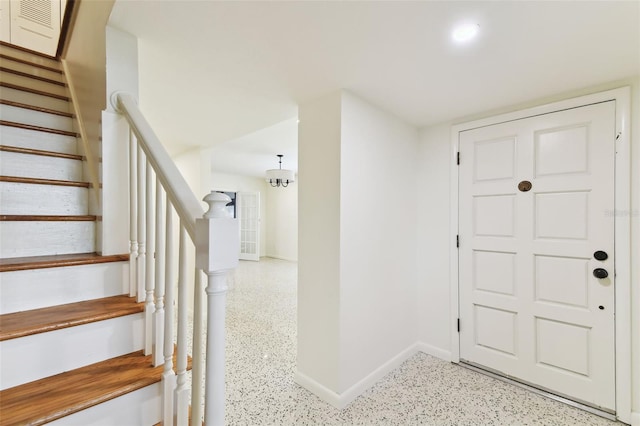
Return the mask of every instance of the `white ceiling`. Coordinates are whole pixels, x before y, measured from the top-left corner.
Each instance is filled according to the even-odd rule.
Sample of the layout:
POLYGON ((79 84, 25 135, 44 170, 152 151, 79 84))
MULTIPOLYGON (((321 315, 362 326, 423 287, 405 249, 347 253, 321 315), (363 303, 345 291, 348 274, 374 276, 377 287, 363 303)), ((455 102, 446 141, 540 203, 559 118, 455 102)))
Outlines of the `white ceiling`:
POLYGON ((421 2, 297 1, 282 2, 206 1, 116 1, 110 24, 139 37, 140 97, 142 109, 172 154, 199 146, 214 147, 225 165, 238 163, 238 156, 227 162, 234 151, 253 153, 264 158, 261 169, 274 167, 276 153, 285 153, 285 166, 295 153, 279 152, 292 144, 291 140, 278 147, 278 126, 291 127, 299 104, 343 87, 414 125, 420 127, 640 74, 640 2, 524 1, 421 2), (453 45, 450 36, 453 24, 470 19, 481 25, 479 38, 467 46, 453 45))
POLYGON ((277 154, 283 154, 282 168, 297 171, 297 118, 292 118, 236 139, 215 145, 207 152, 211 157, 211 169, 217 172, 240 174, 245 176, 264 177, 266 169, 275 169, 279 168, 277 154))

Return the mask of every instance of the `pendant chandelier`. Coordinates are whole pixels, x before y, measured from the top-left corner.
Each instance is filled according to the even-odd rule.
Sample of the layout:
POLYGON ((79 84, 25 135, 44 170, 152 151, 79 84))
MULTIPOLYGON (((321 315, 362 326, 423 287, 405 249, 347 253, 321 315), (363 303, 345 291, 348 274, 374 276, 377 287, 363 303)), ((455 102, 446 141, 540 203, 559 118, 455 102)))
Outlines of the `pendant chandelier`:
POLYGON ((271 169, 266 171, 266 179, 272 187, 287 187, 290 183, 294 182, 295 173, 292 170, 282 169, 282 154, 278 154, 277 156, 279 160, 279 169, 271 169))

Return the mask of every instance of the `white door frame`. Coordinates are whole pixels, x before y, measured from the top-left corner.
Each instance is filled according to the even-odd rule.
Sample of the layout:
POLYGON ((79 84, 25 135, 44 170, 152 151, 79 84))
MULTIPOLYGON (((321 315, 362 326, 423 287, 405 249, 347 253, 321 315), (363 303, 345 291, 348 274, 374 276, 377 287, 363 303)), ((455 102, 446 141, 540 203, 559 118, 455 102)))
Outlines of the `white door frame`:
POLYGON ((610 213, 615 215, 615 312, 616 414, 618 419, 631 424, 631 299, 631 214, 624 214, 631 211, 630 128, 630 86, 607 91, 579 97, 460 124, 452 127, 451 142, 451 210, 450 225, 451 231, 450 274, 450 313, 451 361, 456 363, 460 362, 460 346, 458 329, 459 307, 459 251, 455 243, 458 234, 459 208, 458 204, 459 184, 457 161, 459 146, 459 132, 530 117, 612 100, 616 100, 616 133, 617 137, 615 163, 615 211, 610 213))

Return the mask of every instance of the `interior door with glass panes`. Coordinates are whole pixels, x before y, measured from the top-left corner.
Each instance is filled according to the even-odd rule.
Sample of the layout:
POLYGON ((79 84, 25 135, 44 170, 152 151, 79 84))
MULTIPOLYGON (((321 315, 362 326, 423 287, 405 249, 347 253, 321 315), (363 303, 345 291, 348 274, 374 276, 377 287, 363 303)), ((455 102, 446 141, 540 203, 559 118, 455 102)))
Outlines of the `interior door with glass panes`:
POLYGON ((238 219, 240 223, 240 252, 239 259, 246 260, 259 261, 260 253, 260 192, 238 192, 236 202, 237 205, 238 219))
POLYGON ((607 411, 615 411, 614 258, 614 194, 615 130, 615 102, 611 101, 460 132, 459 205, 460 360, 607 411))

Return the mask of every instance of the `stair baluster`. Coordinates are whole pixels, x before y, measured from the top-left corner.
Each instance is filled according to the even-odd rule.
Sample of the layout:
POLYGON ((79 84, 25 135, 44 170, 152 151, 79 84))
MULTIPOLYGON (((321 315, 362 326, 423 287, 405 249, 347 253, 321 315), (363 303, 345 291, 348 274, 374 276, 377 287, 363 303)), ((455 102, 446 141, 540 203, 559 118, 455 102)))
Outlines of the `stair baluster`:
POLYGON ((145 301, 145 276, 146 246, 145 241, 146 225, 145 227, 146 214, 145 193, 146 187, 145 172, 147 164, 145 155, 139 142, 137 156, 137 203, 138 207, 137 216, 138 246, 137 267, 137 291, 136 289, 138 303, 145 301))
POLYGON ((154 245, 155 241, 154 226, 154 195, 153 186, 154 180, 152 166, 146 166, 146 198, 145 202, 146 206, 146 242, 148 254, 145 263, 146 270, 145 273, 145 289, 146 293, 145 304, 145 355, 152 354, 153 330, 154 296, 154 270, 155 258, 154 245))
POLYGON ((176 364, 177 378, 176 401, 177 426, 187 426, 188 422, 189 398, 189 390, 187 386, 187 331, 188 312, 187 287, 187 234, 181 219, 180 223, 179 240, 179 255, 178 274, 179 278, 178 287, 178 307, 177 312, 178 316, 177 331, 177 360, 176 364))
POLYGON ((154 335, 152 343, 153 351, 153 366, 160 366, 163 362, 164 326, 164 319, 165 311, 164 306, 165 278, 164 272, 165 264, 165 243, 164 238, 165 234, 163 210, 164 210, 164 193, 156 175, 156 205, 155 210, 156 214, 155 229, 156 236, 155 241, 155 300, 154 323, 154 335))
POLYGON ((130 297, 136 296, 137 288, 137 262, 138 252, 137 229, 137 142, 132 130, 129 130, 129 176, 130 186, 129 190, 130 198, 129 202, 130 218, 130 246, 129 275, 130 297))
MULTIPOLYGON (((205 309, 204 300, 204 289, 201 270, 196 267, 195 272, 194 307, 193 346, 192 351, 193 355, 197 353, 201 354, 203 349, 203 338, 204 334, 203 323, 203 314, 205 309)), ((192 400, 191 426, 202 426, 202 421, 204 414, 202 405, 203 401, 204 367, 203 356, 193 357, 192 366, 192 387, 191 402, 192 400)))
POLYGON ((173 210, 170 200, 166 200, 166 228, 165 232, 166 240, 165 252, 166 254, 165 263, 166 267, 165 272, 165 300, 164 345, 164 370, 162 379, 163 395, 163 424, 170 425, 174 425, 174 393, 176 382, 175 375, 173 369, 173 331, 174 309, 174 299, 175 271, 173 263, 174 256, 173 255, 174 246, 173 239, 173 210))

